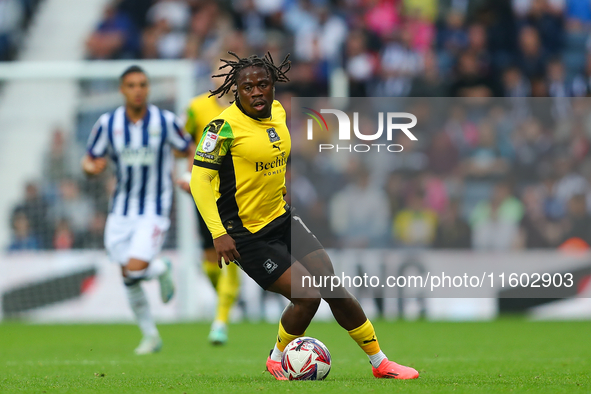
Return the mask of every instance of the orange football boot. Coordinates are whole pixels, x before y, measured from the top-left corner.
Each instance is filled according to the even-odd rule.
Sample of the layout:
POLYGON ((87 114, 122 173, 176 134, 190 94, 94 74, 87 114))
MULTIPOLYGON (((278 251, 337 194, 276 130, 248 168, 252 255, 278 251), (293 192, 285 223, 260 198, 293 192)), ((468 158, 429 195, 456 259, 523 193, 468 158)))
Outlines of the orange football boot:
POLYGON ((384 359, 378 367, 379 368, 372 367, 373 375, 377 378, 407 379, 415 379, 419 377, 419 372, 412 368, 404 366, 388 360, 389 359, 384 359))

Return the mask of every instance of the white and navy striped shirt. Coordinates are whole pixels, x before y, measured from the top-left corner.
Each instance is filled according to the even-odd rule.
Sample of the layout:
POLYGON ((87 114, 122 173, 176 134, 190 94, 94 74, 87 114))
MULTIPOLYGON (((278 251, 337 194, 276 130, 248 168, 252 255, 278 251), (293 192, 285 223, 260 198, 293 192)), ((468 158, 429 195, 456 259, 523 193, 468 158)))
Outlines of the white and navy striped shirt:
POLYGON ((109 154, 116 165, 117 185, 111 204, 111 213, 126 216, 152 214, 168 216, 172 205, 173 185, 172 175, 174 160, 172 148, 181 151, 188 149, 191 138, 179 125, 179 121, 174 114, 150 104, 146 116, 135 124, 130 121, 123 106, 110 113, 103 114, 95 124, 89 138, 87 153, 94 158, 109 154))

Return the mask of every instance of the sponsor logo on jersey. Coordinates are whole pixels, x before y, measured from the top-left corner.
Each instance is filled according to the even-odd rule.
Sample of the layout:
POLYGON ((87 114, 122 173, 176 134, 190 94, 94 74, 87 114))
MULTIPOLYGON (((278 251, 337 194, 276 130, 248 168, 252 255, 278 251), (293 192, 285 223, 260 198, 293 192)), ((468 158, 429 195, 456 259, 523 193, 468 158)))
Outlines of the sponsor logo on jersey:
POLYGON ((155 154, 154 150, 150 147, 132 148, 127 147, 122 150, 120 155, 122 164, 130 166, 139 165, 150 165, 154 163, 155 159, 155 154))
POLYGON ((283 155, 282 157, 278 157, 274 160, 270 162, 265 163, 263 162, 256 162, 255 165, 255 172, 265 171, 266 170, 270 170, 285 166, 287 162, 287 158, 283 155))
POLYGON ((208 154, 198 151, 197 150, 196 155, 204 158, 209 160, 213 160, 216 158, 212 155, 208 154))

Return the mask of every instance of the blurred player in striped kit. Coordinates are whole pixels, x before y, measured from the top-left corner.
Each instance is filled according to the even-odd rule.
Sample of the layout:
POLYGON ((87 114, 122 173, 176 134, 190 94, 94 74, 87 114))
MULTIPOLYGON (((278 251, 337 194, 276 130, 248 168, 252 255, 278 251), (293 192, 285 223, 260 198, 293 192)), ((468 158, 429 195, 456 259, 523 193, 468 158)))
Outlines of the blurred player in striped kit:
POLYGON ((169 218, 173 196, 173 185, 172 174, 175 156, 184 157, 193 151, 190 137, 183 130, 174 114, 148 103, 149 83, 146 73, 139 66, 131 66, 120 76, 120 90, 125 100, 125 105, 101 116, 93 128, 88 141, 87 152, 82 161, 82 169, 88 175, 98 175, 106 168, 108 154, 116 166, 117 186, 111 201, 111 208, 105 228, 105 247, 111 260, 120 264, 129 303, 144 337, 135 351, 138 355, 158 352, 163 344, 151 314, 146 296, 141 286, 142 281, 155 279, 159 281, 162 301, 167 304, 174 295, 174 284, 172 280, 170 262, 158 257, 170 224, 169 218))
MULTIPOLYGON (((204 251, 203 262, 203 268, 217 293, 218 299, 216 315, 209 334, 209 342, 215 345, 224 345, 228 339, 228 331, 227 327, 230 313, 239 293, 240 287, 240 275, 239 268, 233 264, 220 270, 217 263, 217 254, 213 245, 212 236, 199 212, 197 211, 199 230, 204 251)), ((216 118, 223 110, 230 106, 230 99, 226 96, 220 98, 216 97, 209 97, 209 91, 194 98, 189 104, 185 126, 186 131, 193 137, 195 144, 199 143, 205 128, 211 120, 216 118)), ((188 176, 185 180, 179 181, 180 186, 190 194, 190 170, 188 176)), ((193 159, 191 158, 188 168, 192 169, 193 159)), ((214 78, 214 83, 219 84, 219 79, 214 78)), ((219 177, 213 181, 219 184, 219 177)))

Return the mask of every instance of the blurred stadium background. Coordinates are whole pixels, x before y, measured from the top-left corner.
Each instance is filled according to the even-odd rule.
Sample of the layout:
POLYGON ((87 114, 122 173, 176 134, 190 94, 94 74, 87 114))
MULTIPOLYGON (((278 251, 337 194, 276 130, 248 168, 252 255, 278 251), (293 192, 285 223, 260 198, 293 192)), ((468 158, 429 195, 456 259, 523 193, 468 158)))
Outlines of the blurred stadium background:
MULTIPOLYGON (((292 53, 291 82, 277 87, 277 97, 288 111, 291 97, 349 96, 354 97, 503 97, 518 110, 502 120, 493 112, 476 116, 458 107, 449 111, 449 118, 422 131, 420 143, 389 169, 385 183, 367 183, 364 164, 334 166, 331 173, 316 177, 293 174, 292 191, 302 213, 325 245, 336 251, 367 246, 368 240, 347 233, 342 221, 330 214, 356 192, 372 194, 382 205, 380 244, 368 246, 407 248, 434 253, 441 249, 455 249, 459 259, 476 259, 471 250, 516 258, 529 249, 556 250, 574 237, 591 244, 591 112, 588 97, 591 93, 591 2, 585 0, 9 0, 0 0, 0 184, 0 243, 2 257, 0 283, 4 304, 0 317, 53 321, 130 319, 131 314, 120 304, 120 282, 105 284, 100 279, 116 277, 117 268, 107 264, 102 242, 108 202, 115 180, 110 174, 87 180, 78 169, 90 128, 100 114, 120 105, 117 76, 127 63, 142 62, 152 77, 152 102, 181 115, 190 97, 208 90, 213 66, 228 49, 242 55, 269 51, 277 61, 292 53), (545 110, 533 116, 526 97, 543 98, 545 110)), ((196 233, 191 219, 182 213, 192 209, 190 199, 179 194, 166 247, 178 268, 181 292, 172 308, 155 311, 161 320, 210 318, 213 312, 213 292, 200 273, 196 233)), ((282 303, 273 297, 263 297, 248 279, 237 316, 276 319, 282 303)), ((491 318, 499 313, 497 302, 465 300, 457 303, 450 318, 491 318)), ((591 317, 591 307, 583 301, 565 317, 591 317)), ((371 313, 395 316, 387 307, 378 302, 371 313)), ((367 235, 374 229, 368 215, 367 235)), ((295 143, 293 155, 302 154, 295 143)))

